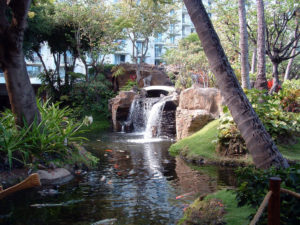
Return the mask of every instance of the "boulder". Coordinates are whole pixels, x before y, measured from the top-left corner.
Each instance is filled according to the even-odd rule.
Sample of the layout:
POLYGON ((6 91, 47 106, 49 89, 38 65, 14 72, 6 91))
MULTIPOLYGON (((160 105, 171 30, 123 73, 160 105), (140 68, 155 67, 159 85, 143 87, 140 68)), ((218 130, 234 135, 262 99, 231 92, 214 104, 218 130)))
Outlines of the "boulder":
POLYGON ((177 139, 179 140, 183 138, 191 135, 199 130, 203 127, 208 123, 214 119, 213 115, 207 111, 205 110, 192 110, 177 108, 176 113, 176 127, 177 139))
POLYGON ((215 88, 202 88, 194 86, 194 87, 185 90, 181 92, 180 97, 179 108, 183 109, 194 110, 198 110, 200 109, 205 110, 212 114, 215 118, 219 117, 222 111, 222 97, 219 90, 215 88))
POLYGON ((132 102, 137 95, 138 94, 132 91, 121 91, 117 96, 109 101, 109 108, 111 111, 113 126, 113 130, 115 131, 119 131, 121 130, 121 126, 120 122, 126 121, 130 108, 132 102))
POLYGON ((67 169, 63 168, 55 168, 57 169, 45 170, 38 170, 37 172, 39 175, 42 184, 48 184, 63 183, 68 181, 73 178, 73 176, 67 169))
POLYGON ((222 98, 220 93, 218 89, 214 88, 201 88, 196 86, 193 87, 185 90, 180 93, 179 104, 176 111, 176 125, 177 141, 192 134, 196 132, 202 128, 208 123, 214 119, 218 118, 222 111, 222 98))

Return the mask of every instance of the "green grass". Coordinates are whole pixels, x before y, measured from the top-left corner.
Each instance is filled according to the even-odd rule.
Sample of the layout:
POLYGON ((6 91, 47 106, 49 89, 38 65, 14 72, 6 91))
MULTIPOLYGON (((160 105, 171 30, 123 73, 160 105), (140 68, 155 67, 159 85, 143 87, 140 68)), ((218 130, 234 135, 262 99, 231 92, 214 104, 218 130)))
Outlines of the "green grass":
POLYGON ((300 139, 298 136, 297 141, 297 143, 293 145, 277 145, 279 149, 283 156, 290 160, 295 160, 300 161, 300 139))
POLYGON ((186 157, 190 158, 197 157, 203 157, 207 159, 217 159, 217 156, 215 151, 216 145, 216 143, 214 142, 217 138, 217 134, 218 130, 217 129, 219 122, 218 120, 214 120, 208 124, 199 131, 194 134, 179 141, 171 146, 169 150, 172 155, 176 155, 183 151, 182 153, 186 154, 186 157))
POLYGON ((213 194, 208 195, 205 199, 205 200, 209 200, 214 198, 217 199, 221 200, 225 207, 226 214, 224 216, 224 220, 226 224, 235 225, 242 225, 249 224, 249 221, 250 222, 248 218, 250 214, 254 213, 254 209, 249 206, 237 207, 236 194, 231 190, 227 190, 223 189, 213 194))
MULTIPOLYGON (((233 161, 249 164, 253 163, 251 157, 247 157, 243 158, 244 157, 233 159, 226 158, 219 156, 216 152, 216 143, 218 131, 217 129, 219 124, 219 120, 214 120, 208 124, 199 131, 190 136, 178 141, 170 147, 169 152, 174 156, 180 154, 190 160, 202 158, 212 161, 233 161)), ((283 156, 290 160, 300 161, 300 137, 297 138, 297 143, 293 145, 278 145, 279 150, 283 156)))

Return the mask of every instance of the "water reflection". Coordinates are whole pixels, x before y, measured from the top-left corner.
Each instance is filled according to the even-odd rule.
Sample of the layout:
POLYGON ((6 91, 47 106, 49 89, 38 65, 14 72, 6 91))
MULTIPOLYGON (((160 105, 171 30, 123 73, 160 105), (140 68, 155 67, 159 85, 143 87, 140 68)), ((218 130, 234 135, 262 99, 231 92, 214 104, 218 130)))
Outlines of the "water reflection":
MULTIPOLYGON (((0 207, 0 224, 26 224, 37 225, 52 224, 63 225, 68 224, 89 225, 103 219, 117 219, 116 224, 174 224, 183 214, 183 207, 192 201, 195 196, 215 191, 219 185, 218 174, 218 169, 200 170, 193 170, 180 159, 169 156, 168 151, 171 142, 167 140, 153 141, 142 141, 142 136, 135 134, 125 134, 116 133, 93 137, 94 141, 89 142, 86 147, 97 155, 101 159, 98 168, 88 172, 85 176, 79 177, 65 185, 57 187, 58 195, 42 197, 36 190, 29 190, 21 192, 2 201, 0 207), (34 204, 45 204, 42 208, 30 207, 34 204), (52 205, 52 207, 47 207, 46 203, 52 205), (193 193, 186 196, 185 193, 193 193), (184 196, 177 199, 176 196, 184 196), (69 203, 60 205, 57 203, 69 203)), ((46 188, 55 188, 53 187, 42 187, 46 188)))

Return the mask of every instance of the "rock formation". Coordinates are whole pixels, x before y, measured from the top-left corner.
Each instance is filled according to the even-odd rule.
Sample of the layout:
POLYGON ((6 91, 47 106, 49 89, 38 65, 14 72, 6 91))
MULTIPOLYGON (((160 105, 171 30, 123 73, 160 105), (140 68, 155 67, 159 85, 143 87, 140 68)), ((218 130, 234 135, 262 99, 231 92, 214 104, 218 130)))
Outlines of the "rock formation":
POLYGON ((218 89, 212 88, 202 88, 194 86, 181 92, 180 96, 179 105, 176 111, 176 125, 177 141, 192 134, 199 130, 212 120, 219 117, 222 111, 221 105, 222 99, 220 93, 218 89))
MULTIPOLYGON (((139 88, 144 87, 144 83, 146 83, 146 86, 161 85, 171 86, 173 85, 165 71, 162 67, 160 67, 153 65, 145 64, 145 63, 141 65, 141 77, 142 77, 139 83, 139 88)), ((136 65, 134 64, 124 63, 126 64, 120 64, 120 66, 122 66, 124 70, 124 74, 121 75, 115 78, 116 80, 113 81, 114 85, 114 90, 118 90, 122 87, 125 86, 128 80, 136 77, 136 65)))
POLYGON ((138 94, 132 91, 121 91, 117 96, 109 101, 109 109, 111 110, 112 116, 113 130, 115 131, 119 131, 121 130, 121 126, 120 122, 125 121, 126 121, 129 111, 131 104, 134 99, 137 95, 138 94))

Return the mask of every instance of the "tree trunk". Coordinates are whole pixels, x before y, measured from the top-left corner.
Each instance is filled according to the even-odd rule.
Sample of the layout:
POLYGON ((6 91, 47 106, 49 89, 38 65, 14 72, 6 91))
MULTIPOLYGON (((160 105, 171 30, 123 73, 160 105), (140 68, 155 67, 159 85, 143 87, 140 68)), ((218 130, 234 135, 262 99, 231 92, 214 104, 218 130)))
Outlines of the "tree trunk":
POLYGON ((257 0, 257 13, 258 27, 257 34, 258 32, 257 43, 257 59, 258 63, 257 68, 257 76, 255 84, 255 88, 259 89, 260 90, 266 90, 268 89, 267 85, 266 72, 266 55, 265 42, 266 44, 265 35, 265 27, 264 8, 264 4, 263 0, 257 0))
POLYGON ((251 72, 253 75, 256 71, 257 61, 257 47, 254 47, 253 52, 252 59, 251 68, 251 72))
POLYGON ((247 26, 246 17, 245 0, 240 0, 238 1, 239 7, 239 11, 238 9, 239 14, 239 18, 240 36, 240 41, 239 46, 240 44, 241 58, 241 70, 242 86, 243 88, 250 89, 249 68, 249 63, 248 56, 249 58, 248 47, 248 39, 247 26))
POLYGON ((70 66, 68 64, 67 56, 67 52, 65 51, 63 52, 64 60, 65 75, 65 79, 64 84, 67 89, 69 86, 69 78, 70 66))
POLYGON ((218 36, 214 29, 209 17, 203 5, 201 0, 184 0, 188 12, 194 24, 211 68, 216 77, 218 86, 219 86, 225 101, 241 134, 244 139, 252 157, 255 165, 259 168, 268 168, 272 166, 288 168, 288 163, 281 155, 269 134, 268 134, 260 120, 256 114, 246 96, 241 88, 232 68, 231 67, 222 47, 218 36))
POLYGON ((289 76, 292 65, 295 57, 294 57, 296 53, 297 46, 299 39, 298 40, 294 42, 294 46, 293 46, 294 48, 291 53, 291 57, 292 56, 289 60, 288 64, 285 71, 284 81, 289 80, 289 76))
POLYGON ((0 63, 5 75, 6 86, 12 110, 15 116, 16 125, 24 126, 24 121, 30 125, 36 118, 36 122, 40 122, 40 115, 37 106, 34 91, 29 78, 23 53, 23 40, 26 23, 27 14, 31 1, 27 0, 20 1, 14 0, 9 1, 4 0, 0 0, 0 63), (12 10, 13 15, 11 25, 8 21, 5 12, 8 7, 12 10))
POLYGON ((272 62, 273 68, 273 75, 272 73, 273 79, 273 84, 269 92, 270 96, 271 95, 278 89, 279 83, 279 74, 278 69, 279 63, 275 62, 272 62))

